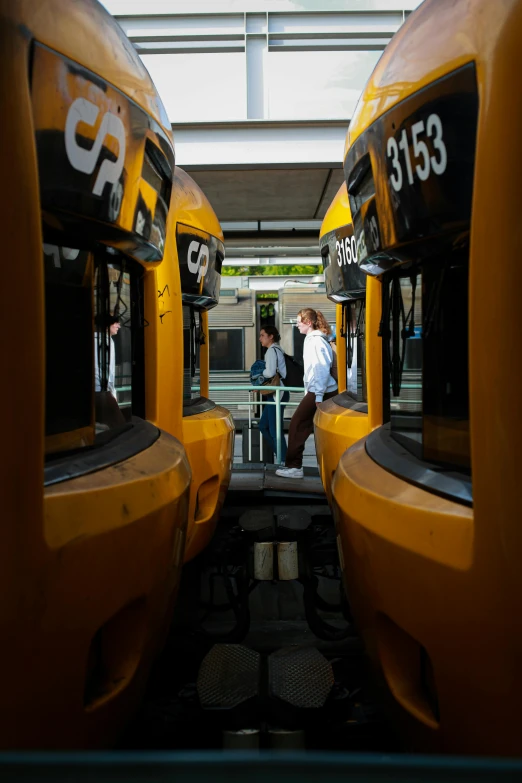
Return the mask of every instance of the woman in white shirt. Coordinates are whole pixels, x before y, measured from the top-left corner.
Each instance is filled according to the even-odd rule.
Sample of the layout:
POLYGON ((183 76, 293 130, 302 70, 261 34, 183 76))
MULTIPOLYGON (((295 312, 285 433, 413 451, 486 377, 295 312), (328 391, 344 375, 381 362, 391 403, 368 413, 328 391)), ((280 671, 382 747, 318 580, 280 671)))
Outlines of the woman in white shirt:
POLYGON ((301 334, 306 335, 303 348, 304 380, 305 394, 293 415, 290 423, 288 448, 284 467, 277 470, 276 475, 287 478, 303 478, 302 459, 306 440, 313 433, 313 423, 317 405, 333 396, 337 393, 337 382, 331 374, 333 359, 333 352, 327 338, 332 330, 321 312, 308 308, 299 311, 297 318, 297 327, 301 334))
MULTIPOLYGON (((264 377, 268 379, 273 378, 276 372, 280 375, 282 386, 286 377, 286 364, 284 353, 279 345, 280 336, 278 330, 273 326, 263 326, 260 331, 259 340, 262 346, 266 348, 264 377)), ((262 414, 259 423, 259 429, 269 449, 276 455, 277 430, 276 425, 276 405, 264 405, 262 414)), ((286 456, 287 446, 284 435, 283 423, 284 405, 281 405, 281 458, 284 462, 286 456)), ((263 401, 273 402, 275 398, 273 394, 263 396, 263 401)), ((282 402, 287 402, 290 394, 286 391, 281 397, 282 402)))

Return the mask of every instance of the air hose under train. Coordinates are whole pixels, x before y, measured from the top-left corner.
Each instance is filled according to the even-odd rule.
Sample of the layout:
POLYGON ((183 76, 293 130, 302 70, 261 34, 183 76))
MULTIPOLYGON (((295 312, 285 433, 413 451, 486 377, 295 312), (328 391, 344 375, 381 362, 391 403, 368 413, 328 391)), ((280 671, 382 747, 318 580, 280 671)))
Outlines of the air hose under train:
POLYGON ((206 609, 206 615, 196 623, 196 632, 217 643, 233 643, 242 641, 248 632, 250 627, 249 595, 258 583, 250 579, 248 569, 248 543, 238 529, 225 537, 217 537, 213 546, 207 554, 212 554, 212 560, 216 570, 208 576, 209 582, 209 592, 208 601, 200 601, 200 608, 206 609), (209 630, 202 625, 211 614, 224 612, 232 612, 235 622, 234 626, 230 630, 220 633, 209 630), (225 591, 227 600, 219 604, 214 601, 215 593, 215 584, 217 580, 221 582, 225 591))
POLYGON ((204 628, 200 621, 198 631, 217 643, 222 642, 234 643, 242 641, 248 632, 250 627, 249 594, 255 585, 250 586, 248 577, 246 573, 233 577, 238 589, 235 593, 231 576, 226 572, 221 574, 228 600, 227 604, 219 605, 210 605, 209 612, 233 611, 236 623, 229 631, 222 633, 214 633, 204 628))
POLYGON ((300 580, 304 588, 303 599, 306 619, 311 630, 319 638, 328 641, 341 641, 354 634, 352 626, 348 624, 344 627, 339 628, 325 621, 319 614, 318 606, 325 610, 336 611, 341 610, 341 605, 331 605, 319 596, 318 592, 319 580, 316 575, 304 576, 300 580))

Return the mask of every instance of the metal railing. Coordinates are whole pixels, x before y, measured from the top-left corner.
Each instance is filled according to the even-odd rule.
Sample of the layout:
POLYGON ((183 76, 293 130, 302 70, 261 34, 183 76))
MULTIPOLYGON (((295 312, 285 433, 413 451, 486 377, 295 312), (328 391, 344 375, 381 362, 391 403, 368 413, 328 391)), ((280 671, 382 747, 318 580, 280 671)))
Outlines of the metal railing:
MULTIPOLYGON (((265 405, 276 405, 276 463, 280 465, 281 461, 282 431, 281 406, 290 407, 297 407, 300 402, 289 402, 282 403, 281 398, 285 392, 296 392, 304 394, 304 387, 276 386, 262 386, 263 392, 268 392, 274 394, 275 400, 266 400, 259 394, 261 386, 241 384, 237 385, 210 385, 210 398, 213 391, 224 391, 228 392, 243 391, 248 391, 249 395, 248 406, 248 453, 249 461, 252 461, 252 408, 265 405), (258 395, 260 399, 253 398, 254 393, 258 395)), ((220 401, 224 407, 237 404, 238 400, 229 399, 220 401)), ((260 440, 260 456, 261 462, 263 455, 263 439, 261 435, 260 440)), ((192 392, 199 392, 200 386, 192 386, 192 392)), ((244 404, 244 400, 240 400, 241 404, 244 404)))

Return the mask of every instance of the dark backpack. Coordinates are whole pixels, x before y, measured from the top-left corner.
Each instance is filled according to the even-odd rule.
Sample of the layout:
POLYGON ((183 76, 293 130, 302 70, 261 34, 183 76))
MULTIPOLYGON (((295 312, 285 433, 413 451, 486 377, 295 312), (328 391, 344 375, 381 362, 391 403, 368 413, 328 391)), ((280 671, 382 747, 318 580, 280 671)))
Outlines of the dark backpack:
POLYGON ((286 376, 284 380, 285 386, 296 387, 303 387, 304 383, 304 366, 291 356, 285 353, 284 354, 286 365, 286 376))

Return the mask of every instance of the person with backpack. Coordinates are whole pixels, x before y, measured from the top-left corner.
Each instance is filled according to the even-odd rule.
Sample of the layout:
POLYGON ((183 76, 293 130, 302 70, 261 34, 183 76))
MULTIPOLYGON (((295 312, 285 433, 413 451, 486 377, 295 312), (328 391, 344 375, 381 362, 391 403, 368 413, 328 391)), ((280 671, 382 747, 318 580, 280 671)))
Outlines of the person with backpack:
MULTIPOLYGON (((284 381, 287 376, 287 369, 285 355, 279 344, 280 336, 276 327, 268 325, 262 327, 260 331, 259 340, 262 346, 267 349, 265 356, 265 369, 261 372, 265 379, 272 379, 278 373, 280 380, 279 385, 284 386, 284 381)), ((276 425, 276 405, 270 404, 263 406, 263 411, 259 423, 259 429, 269 449, 276 455, 277 432, 276 425)), ((283 462, 286 456, 287 446, 284 434, 283 419, 285 406, 282 404, 280 421, 281 427, 281 458, 283 462)), ((289 392, 284 392, 280 398, 283 404, 289 401, 289 392)), ((274 402, 274 394, 267 394, 262 399, 267 402, 274 402)))
POLYGON ((305 394, 291 419, 285 465, 276 471, 276 475, 286 478, 299 479, 304 477, 302 462, 305 443, 313 431, 313 422, 317 405, 333 396, 337 393, 337 382, 332 375, 333 352, 328 340, 331 329, 322 312, 306 307, 298 312, 296 325, 300 333, 306 335, 303 348, 305 394))

